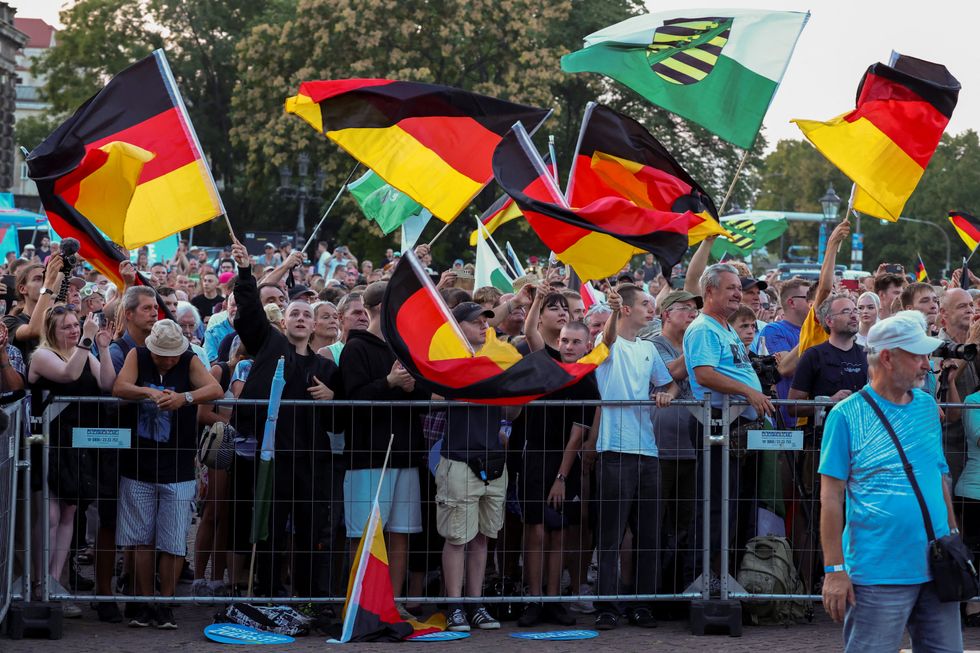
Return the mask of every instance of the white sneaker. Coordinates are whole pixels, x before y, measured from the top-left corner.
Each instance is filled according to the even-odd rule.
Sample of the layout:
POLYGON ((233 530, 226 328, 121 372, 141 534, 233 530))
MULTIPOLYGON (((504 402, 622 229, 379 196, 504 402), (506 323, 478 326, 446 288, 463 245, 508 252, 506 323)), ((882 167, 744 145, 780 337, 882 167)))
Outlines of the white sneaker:
MULTIPOLYGON (((569 606, 570 611, 582 614, 592 614, 596 612, 596 609, 592 601, 586 600, 572 602, 569 606)), ((594 595, 591 585, 583 584, 579 588, 579 595, 594 595)))
POLYGON ((82 615, 82 609, 77 605, 73 603, 62 603, 62 613, 64 618, 80 618, 82 615))

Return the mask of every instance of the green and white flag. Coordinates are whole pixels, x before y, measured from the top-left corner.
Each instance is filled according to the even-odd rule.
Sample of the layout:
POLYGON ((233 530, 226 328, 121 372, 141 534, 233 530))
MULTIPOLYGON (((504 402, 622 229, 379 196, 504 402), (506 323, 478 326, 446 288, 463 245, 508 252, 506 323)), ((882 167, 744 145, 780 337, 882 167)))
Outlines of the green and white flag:
POLYGON ((348 184, 347 189, 356 200, 365 216, 370 219, 376 221, 386 235, 394 231, 412 216, 422 215, 423 207, 409 196, 386 183, 380 176, 370 170, 353 183, 348 184))
POLYGON ((504 293, 514 293, 512 281, 503 268, 487 242, 488 233, 478 218, 477 220, 479 234, 476 245, 475 280, 474 288, 492 286, 504 293))
POLYGON ((787 230, 788 222, 782 213, 771 211, 751 211, 745 213, 728 215, 721 218, 721 225, 732 234, 734 239, 718 238, 712 246, 711 255, 719 260, 727 255, 739 257, 744 256, 778 238, 787 230))
POLYGON ((562 57, 561 66, 565 72, 591 72, 603 74, 630 88, 652 103, 694 122, 743 149, 751 148, 773 97, 783 76, 800 34, 809 18, 809 13, 730 9, 691 9, 647 14, 631 18, 585 37, 585 48, 562 57))

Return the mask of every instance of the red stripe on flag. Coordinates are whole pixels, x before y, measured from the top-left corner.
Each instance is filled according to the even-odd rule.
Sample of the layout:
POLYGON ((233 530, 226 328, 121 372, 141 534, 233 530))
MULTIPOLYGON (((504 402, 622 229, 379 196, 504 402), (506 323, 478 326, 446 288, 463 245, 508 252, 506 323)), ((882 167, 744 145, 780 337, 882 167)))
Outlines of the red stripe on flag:
POLYGON ((302 83, 299 90, 299 95, 304 95, 310 98, 313 102, 317 102, 360 89, 376 86, 381 86, 395 83, 395 80, 365 78, 361 79, 356 78, 331 81, 315 81, 302 83))
POLYGON ((491 165, 494 150, 501 138, 470 117, 460 117, 434 116, 428 117, 406 118, 398 122, 397 126, 412 136, 420 143, 434 152, 455 170, 475 181, 481 183, 487 182, 493 175, 491 165))
POLYGON ((165 175, 197 159, 197 155, 177 109, 173 108, 131 127, 122 130, 102 139, 88 144, 85 148, 90 151, 112 141, 120 141, 135 145, 157 155, 144 165, 139 181, 140 184, 165 175))

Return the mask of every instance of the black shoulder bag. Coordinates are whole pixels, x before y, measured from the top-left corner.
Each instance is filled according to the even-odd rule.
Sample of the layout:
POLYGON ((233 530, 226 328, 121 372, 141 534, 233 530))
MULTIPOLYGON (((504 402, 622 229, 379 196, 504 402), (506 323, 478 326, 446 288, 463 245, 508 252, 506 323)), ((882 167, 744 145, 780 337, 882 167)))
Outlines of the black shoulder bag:
POLYGON ((927 551, 928 562, 937 595, 942 602, 956 602, 965 601, 977 595, 980 587, 972 553, 964 543, 958 533, 951 533, 941 538, 936 538, 930 515, 920 488, 914 476, 913 469, 893 428, 881 409, 866 390, 862 389, 859 393, 875 412, 890 436, 896 448, 921 510, 929 543, 927 551))

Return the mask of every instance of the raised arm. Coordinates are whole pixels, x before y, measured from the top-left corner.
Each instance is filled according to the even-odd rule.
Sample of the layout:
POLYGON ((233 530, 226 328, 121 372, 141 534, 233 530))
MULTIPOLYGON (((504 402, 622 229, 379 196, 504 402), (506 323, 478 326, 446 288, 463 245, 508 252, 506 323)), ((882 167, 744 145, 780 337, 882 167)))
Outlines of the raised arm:
MULTIPOLYGON (((24 342, 41 336, 46 311, 54 303, 55 295, 44 293, 38 299, 28 324, 19 326, 13 334, 14 341, 24 342)), ((60 288, 61 278, 62 258, 60 254, 50 256, 45 268, 43 288, 51 289, 57 293, 60 288)))
POLYGON ((825 250, 824 259, 821 268, 818 284, 813 303, 813 307, 818 307, 831 293, 834 283, 836 258, 840 244, 850 235, 850 223, 846 216, 834 229, 828 238, 825 250))
POLYGON ((538 351, 544 349, 545 345, 544 341, 538 329, 543 298, 550 291, 550 287, 547 282, 543 282, 537 285, 533 300, 528 311, 525 319, 524 330, 525 336, 531 352, 538 351))
POLYGON ((610 350, 617 337, 618 322, 620 310, 622 306, 622 301, 620 295, 611 286, 606 298, 612 312, 603 329, 602 343, 610 350))
MULTIPOLYGON (((706 267, 711 249, 718 235, 713 235, 706 238, 702 241, 692 257, 689 264, 685 280, 684 290, 696 295, 700 295, 699 280, 706 267)), ((663 275, 669 280, 669 270, 663 275)))
POLYGON ((252 352, 258 352, 269 336, 272 328, 262 307, 255 278, 252 274, 250 258, 244 246, 236 242, 232 247, 232 256, 238 267, 238 281, 235 286, 234 295, 237 307, 237 312, 234 322, 234 326, 247 351, 252 352))

